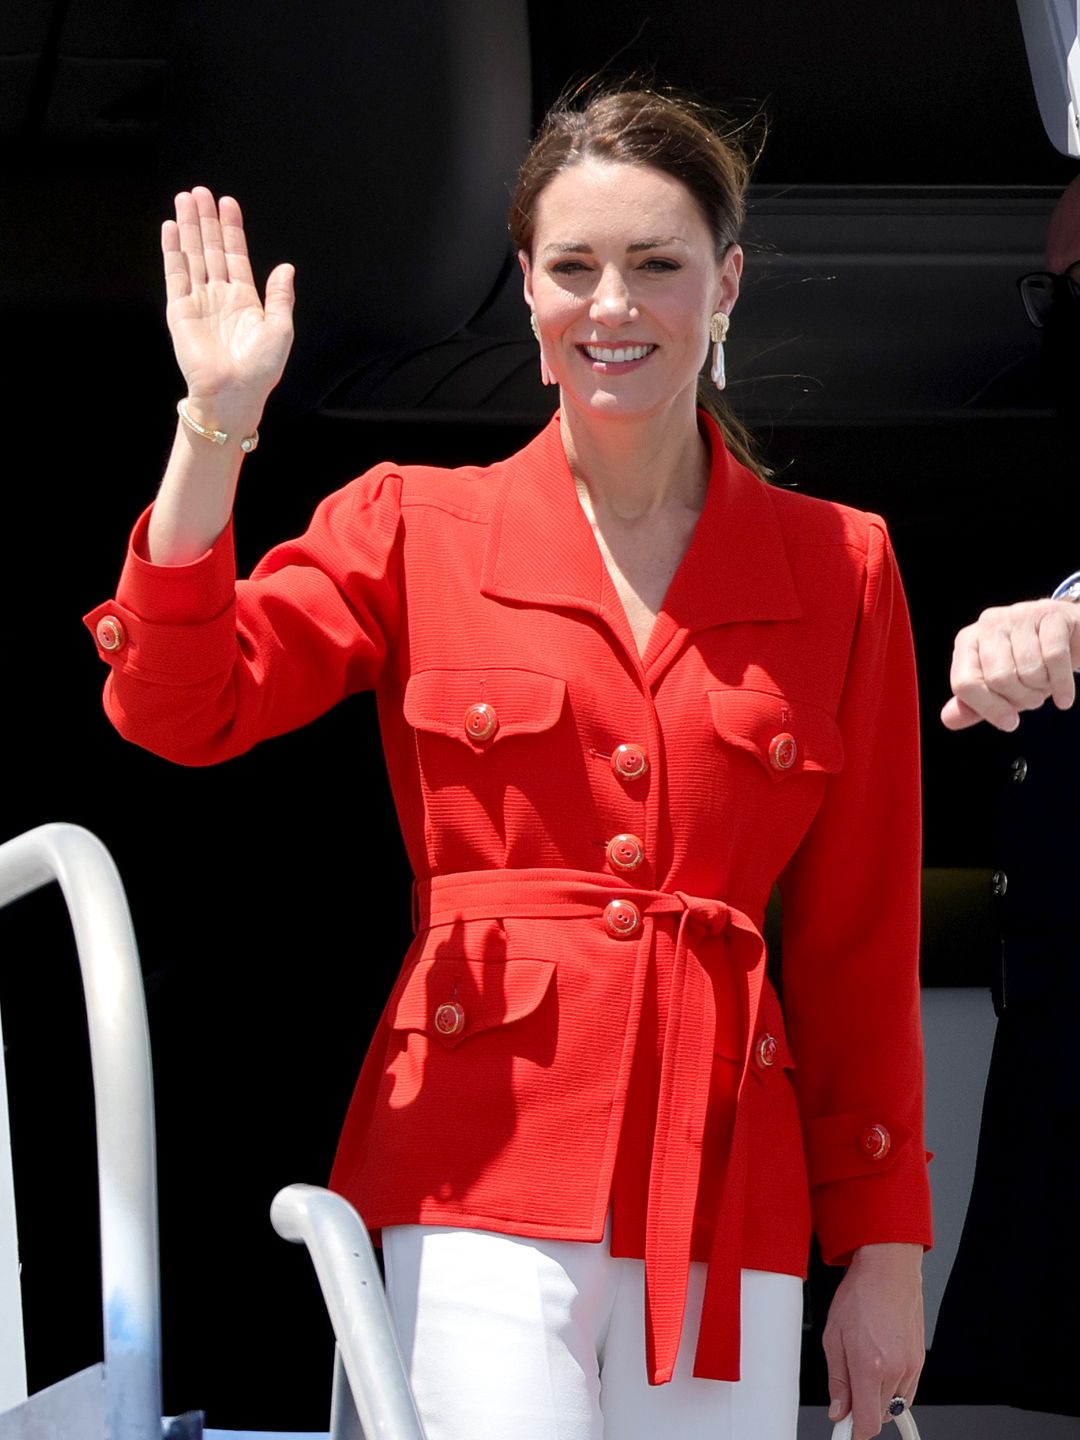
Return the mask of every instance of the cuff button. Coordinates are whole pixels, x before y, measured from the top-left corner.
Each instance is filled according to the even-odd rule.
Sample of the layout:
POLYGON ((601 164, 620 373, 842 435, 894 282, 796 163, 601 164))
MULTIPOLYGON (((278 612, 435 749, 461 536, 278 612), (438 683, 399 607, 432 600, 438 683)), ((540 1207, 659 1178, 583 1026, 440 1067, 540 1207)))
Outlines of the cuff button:
POLYGON ((120 619, 112 615, 106 615, 99 620, 96 627, 96 638, 101 648, 106 651, 113 652, 120 650, 126 642, 126 632, 123 624, 120 619))
POLYGON ((763 1068, 770 1068, 775 1065, 779 1050, 779 1043, 776 1037, 769 1033, 763 1033, 759 1038, 756 1046, 755 1057, 759 1066, 763 1068))
POLYGON ((879 1161, 885 1158, 891 1147, 891 1137, 887 1128, 881 1124, 873 1124, 865 1129, 859 1139, 860 1148, 865 1158, 872 1161, 879 1161))

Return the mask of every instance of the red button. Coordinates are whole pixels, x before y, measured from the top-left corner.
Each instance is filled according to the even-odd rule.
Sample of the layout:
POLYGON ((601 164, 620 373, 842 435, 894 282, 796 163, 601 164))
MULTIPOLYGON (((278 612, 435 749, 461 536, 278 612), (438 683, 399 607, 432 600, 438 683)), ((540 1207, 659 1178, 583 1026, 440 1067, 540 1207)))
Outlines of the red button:
POLYGON ((620 779, 631 780, 639 778, 647 773, 649 766, 647 755, 643 748, 637 744, 625 743, 617 746, 611 757, 611 765, 614 772, 620 779))
POLYGON ((769 746, 769 759, 774 768, 783 771, 790 769, 795 763, 798 755, 798 747, 795 739, 789 732, 782 732, 773 737, 769 746))
POLYGON ((644 849, 642 841, 635 835, 627 833, 615 836, 608 844, 606 851, 608 860, 612 867, 619 870, 634 870, 644 861, 644 849))
POLYGON ((768 1033, 763 1033, 758 1039, 755 1055, 758 1064, 764 1068, 771 1068, 775 1063, 779 1049, 779 1043, 776 1037, 768 1033))
POLYGON ((493 707, 485 703, 478 703, 469 707, 465 714, 464 725, 467 736, 476 743, 485 743, 494 736, 498 728, 498 718, 493 707))
POLYGON ((447 1002, 438 1007, 434 1016, 434 1024, 437 1031, 444 1036, 452 1036, 461 1032, 465 1025, 465 1013, 462 1006, 456 1002, 447 1002))
POLYGON ((614 900, 607 904, 603 913, 604 922, 609 934, 620 939, 632 936, 641 927, 641 914, 637 905, 630 901, 614 900))
POLYGON ((101 648, 110 652, 116 651, 123 647, 126 641, 126 633, 122 622, 115 616, 109 615, 103 617, 96 625, 96 637, 101 648))
POLYGON ((881 1124, 875 1124, 868 1127, 861 1136, 859 1142, 861 1150, 867 1159, 874 1161, 882 1160, 889 1152, 891 1145, 891 1137, 887 1128, 881 1124))

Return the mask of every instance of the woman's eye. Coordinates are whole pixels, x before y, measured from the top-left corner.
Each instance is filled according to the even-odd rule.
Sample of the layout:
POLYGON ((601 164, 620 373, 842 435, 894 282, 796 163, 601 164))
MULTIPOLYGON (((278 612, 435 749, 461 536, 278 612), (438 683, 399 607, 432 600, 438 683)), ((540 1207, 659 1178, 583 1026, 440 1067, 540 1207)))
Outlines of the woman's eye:
POLYGON ((572 275, 583 273, 587 268, 582 262, 575 260, 564 260, 554 263, 551 268, 553 273, 561 275, 572 275))
POLYGON ((658 257, 654 257, 645 261, 642 267, 643 269, 660 272, 669 272, 676 271, 681 268, 678 262, 671 260, 658 257))

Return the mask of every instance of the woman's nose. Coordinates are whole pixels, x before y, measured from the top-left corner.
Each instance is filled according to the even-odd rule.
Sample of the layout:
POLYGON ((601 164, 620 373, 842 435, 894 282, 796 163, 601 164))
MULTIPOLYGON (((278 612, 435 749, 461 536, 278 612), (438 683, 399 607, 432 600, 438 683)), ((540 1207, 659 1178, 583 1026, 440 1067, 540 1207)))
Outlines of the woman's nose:
POLYGON ((624 278, 617 269, 609 267, 602 272, 598 281, 591 308, 591 319, 607 325, 619 325, 634 317, 636 312, 629 289, 624 278))

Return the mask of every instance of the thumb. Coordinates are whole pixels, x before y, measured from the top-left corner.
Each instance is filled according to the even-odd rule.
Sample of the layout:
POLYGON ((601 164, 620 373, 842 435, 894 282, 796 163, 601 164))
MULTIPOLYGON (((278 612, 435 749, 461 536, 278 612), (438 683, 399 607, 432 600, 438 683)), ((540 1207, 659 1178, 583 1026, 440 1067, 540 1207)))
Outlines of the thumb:
POLYGON ((289 263, 277 265, 267 278, 264 309, 267 317, 280 324, 291 325, 292 316, 295 300, 295 268, 289 263))
POLYGON ((980 722, 982 718, 977 712, 956 697, 952 697, 942 708, 940 717, 943 724, 946 728, 955 731, 968 728, 980 722))

